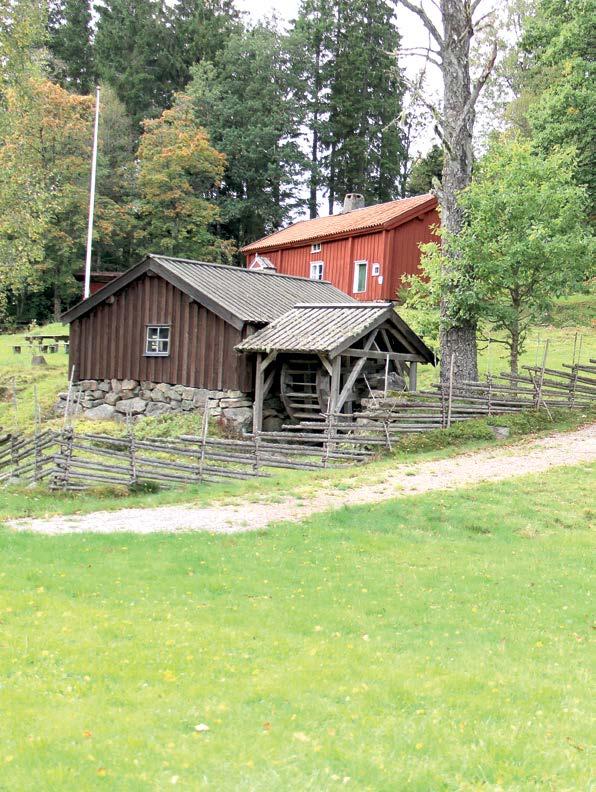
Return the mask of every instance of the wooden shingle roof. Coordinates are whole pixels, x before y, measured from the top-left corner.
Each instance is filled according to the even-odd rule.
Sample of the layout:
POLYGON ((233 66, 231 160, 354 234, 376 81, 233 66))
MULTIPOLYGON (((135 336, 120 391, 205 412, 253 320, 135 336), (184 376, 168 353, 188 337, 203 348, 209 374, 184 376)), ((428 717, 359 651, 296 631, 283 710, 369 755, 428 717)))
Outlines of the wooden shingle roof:
POLYGON ((108 297, 124 288, 137 278, 147 273, 153 273, 160 276, 240 330, 245 323, 265 324, 275 319, 300 302, 313 302, 344 303, 353 299, 328 282, 293 276, 278 275, 269 271, 253 271, 242 268, 150 254, 138 264, 62 315, 62 321, 67 322, 82 316, 108 297))
POLYGON ((434 354, 397 314, 392 303, 346 302, 342 304, 298 304, 269 324, 248 337, 235 347, 237 351, 268 353, 272 352, 319 353, 333 357, 354 343, 368 332, 386 321, 390 322, 397 328, 409 347, 431 363, 435 362, 434 354))
POLYGON ((436 207, 438 199, 430 193, 424 195, 393 201, 366 207, 348 212, 298 222, 288 227, 243 247, 240 252, 245 254, 292 246, 313 241, 321 241, 348 236, 376 229, 392 228, 436 207))

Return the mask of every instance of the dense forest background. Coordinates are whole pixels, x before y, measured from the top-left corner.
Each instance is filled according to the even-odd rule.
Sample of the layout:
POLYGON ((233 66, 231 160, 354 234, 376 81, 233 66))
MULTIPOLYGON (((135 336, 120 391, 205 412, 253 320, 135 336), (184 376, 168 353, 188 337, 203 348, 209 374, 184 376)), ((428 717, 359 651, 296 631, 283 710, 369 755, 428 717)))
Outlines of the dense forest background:
MULTIPOLYGON (((428 110, 423 87, 412 87, 404 76, 400 32, 403 10, 383 0, 303 0, 297 18, 285 27, 275 21, 249 22, 230 0, 103 0, 92 7, 91 0, 0 0, 0 312, 5 320, 23 322, 57 315, 81 293, 75 277, 84 261, 95 85, 102 91, 93 269, 124 270, 149 251, 237 264, 239 247, 280 227, 297 216, 336 210, 346 192, 362 192, 369 204, 428 191, 441 174, 442 152, 439 139, 423 159, 412 156, 413 133, 428 110)), ((508 5, 501 56, 485 99, 495 135, 506 129, 525 139, 540 157, 563 145, 573 147, 573 178, 593 195, 594 109, 592 86, 586 76, 592 73, 593 0, 519 0, 508 5)))

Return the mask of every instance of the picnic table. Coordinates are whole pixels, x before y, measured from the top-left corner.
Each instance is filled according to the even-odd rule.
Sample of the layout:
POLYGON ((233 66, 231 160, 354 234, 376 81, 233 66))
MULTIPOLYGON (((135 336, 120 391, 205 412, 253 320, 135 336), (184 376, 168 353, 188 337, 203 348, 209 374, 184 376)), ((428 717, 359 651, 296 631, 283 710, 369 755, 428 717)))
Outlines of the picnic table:
POLYGON ((44 343, 47 339, 50 343, 69 342, 69 334, 43 334, 32 334, 24 336, 26 342, 30 344, 36 343, 40 345, 44 343))
MULTIPOLYGON (((36 345, 38 352, 42 353, 51 352, 58 352, 60 343, 62 343, 65 352, 68 352, 69 346, 69 335, 62 333, 36 333, 24 335, 25 342, 29 345, 31 351, 36 345)), ((13 353, 18 354, 22 353, 22 346, 18 344, 13 346, 13 353)))

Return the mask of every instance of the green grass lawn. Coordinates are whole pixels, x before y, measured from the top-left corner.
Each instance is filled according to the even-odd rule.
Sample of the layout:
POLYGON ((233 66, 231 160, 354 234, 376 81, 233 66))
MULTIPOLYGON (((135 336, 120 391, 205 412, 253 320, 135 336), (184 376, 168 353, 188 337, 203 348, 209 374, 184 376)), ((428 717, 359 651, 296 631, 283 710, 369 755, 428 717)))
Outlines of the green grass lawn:
POLYGON ((66 536, 53 538, 0 531, 3 564, 0 570, 0 790, 168 789, 263 790, 556 790, 588 790, 590 781, 590 604, 593 547, 591 502, 595 467, 581 466, 510 482, 344 510, 251 535, 66 536))

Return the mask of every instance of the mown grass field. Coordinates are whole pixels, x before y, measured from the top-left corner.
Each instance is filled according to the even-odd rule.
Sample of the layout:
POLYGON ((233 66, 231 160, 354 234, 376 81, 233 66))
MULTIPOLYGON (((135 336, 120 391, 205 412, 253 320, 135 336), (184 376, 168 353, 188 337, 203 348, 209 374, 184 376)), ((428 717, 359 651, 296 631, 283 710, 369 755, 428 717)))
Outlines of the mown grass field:
POLYGON ((3 564, 0 573, 0 790, 118 789, 319 790, 582 790, 590 785, 590 662, 594 467, 581 466, 509 482, 344 510, 316 517, 301 525, 281 525, 266 533, 231 536, 187 535, 46 537, 0 531, 3 564))

